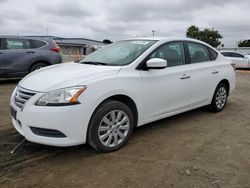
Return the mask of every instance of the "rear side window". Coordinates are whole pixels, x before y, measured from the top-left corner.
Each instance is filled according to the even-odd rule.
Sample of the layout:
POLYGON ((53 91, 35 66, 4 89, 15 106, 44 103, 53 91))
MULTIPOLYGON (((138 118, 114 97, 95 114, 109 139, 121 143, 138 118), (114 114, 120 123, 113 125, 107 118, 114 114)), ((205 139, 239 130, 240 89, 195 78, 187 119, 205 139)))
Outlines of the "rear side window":
POLYGON ((229 52, 220 52, 224 55, 223 56, 227 57, 231 57, 231 53, 229 52))
POLYGON ((210 58, 211 60, 215 60, 217 58, 218 54, 216 51, 211 48, 208 47, 208 49, 210 53, 210 58))
POLYGON ((196 63, 210 61, 210 55, 208 50, 205 46, 195 43, 187 43, 188 47, 188 49, 190 56, 190 63, 196 63))
POLYGON ((245 57, 241 54, 231 52, 231 57, 243 58, 245 57))
POLYGON ((6 41, 5 48, 8 49, 28 49, 29 47, 29 40, 25 39, 17 39, 7 38, 6 41))
POLYGON ((40 48, 46 45, 47 43, 43 41, 37 40, 29 40, 30 42, 30 48, 40 48))
POLYGON ((181 65, 185 64, 185 58, 184 51, 184 47, 182 42, 171 42, 173 43, 168 43, 160 47, 154 52, 153 53, 150 57, 150 59, 155 58, 159 58, 167 60, 168 67, 181 65))

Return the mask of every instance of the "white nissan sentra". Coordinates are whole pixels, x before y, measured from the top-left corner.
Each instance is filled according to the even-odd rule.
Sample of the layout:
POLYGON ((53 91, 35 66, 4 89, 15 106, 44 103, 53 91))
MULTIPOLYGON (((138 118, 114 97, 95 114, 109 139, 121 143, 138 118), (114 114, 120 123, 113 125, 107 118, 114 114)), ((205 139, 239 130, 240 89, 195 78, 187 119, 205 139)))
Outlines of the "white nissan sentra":
POLYGON ((200 107, 207 106, 214 112, 219 112, 224 109, 229 95, 235 87, 235 73, 230 61, 213 48, 205 43, 195 40, 188 39, 168 38, 161 39, 155 38, 144 38, 119 41, 104 47, 89 55, 78 63, 68 63, 52 66, 38 70, 30 74, 20 81, 13 93, 10 101, 12 122, 17 131, 29 141, 42 144, 57 146, 69 146, 88 143, 98 151, 109 152, 119 149, 127 142, 134 128, 151 122, 200 107))

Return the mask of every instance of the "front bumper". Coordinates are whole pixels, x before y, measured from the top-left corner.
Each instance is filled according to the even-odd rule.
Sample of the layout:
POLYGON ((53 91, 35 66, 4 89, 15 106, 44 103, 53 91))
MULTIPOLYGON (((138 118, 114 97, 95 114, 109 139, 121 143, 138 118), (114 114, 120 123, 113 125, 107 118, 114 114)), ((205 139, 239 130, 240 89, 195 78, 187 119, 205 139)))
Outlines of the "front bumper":
POLYGON ((70 146, 82 144, 86 142, 87 128, 89 120, 91 116, 90 112, 86 110, 86 106, 82 104, 69 106, 53 107, 48 107, 36 106, 34 105, 38 98, 39 98, 44 94, 38 93, 28 100, 25 104, 24 108, 21 110, 15 105, 14 100, 12 95, 10 104, 13 109, 16 110, 16 118, 12 117, 12 122, 16 130, 22 135, 29 141, 41 144, 55 146, 70 146), (37 128, 47 130, 55 130, 62 133, 64 137, 52 136, 54 135, 47 136, 41 135, 36 132, 32 131, 32 128, 37 128))

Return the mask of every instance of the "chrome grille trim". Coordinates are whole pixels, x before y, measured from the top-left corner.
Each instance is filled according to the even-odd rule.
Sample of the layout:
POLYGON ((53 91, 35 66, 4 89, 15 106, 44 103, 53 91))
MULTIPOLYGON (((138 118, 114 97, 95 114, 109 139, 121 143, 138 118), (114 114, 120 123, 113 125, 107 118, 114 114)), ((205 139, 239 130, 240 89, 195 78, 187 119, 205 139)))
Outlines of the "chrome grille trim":
POLYGON ((14 104, 21 110, 23 110, 25 104, 30 98, 34 96, 37 92, 29 90, 22 88, 19 86, 18 85, 14 95, 14 104))

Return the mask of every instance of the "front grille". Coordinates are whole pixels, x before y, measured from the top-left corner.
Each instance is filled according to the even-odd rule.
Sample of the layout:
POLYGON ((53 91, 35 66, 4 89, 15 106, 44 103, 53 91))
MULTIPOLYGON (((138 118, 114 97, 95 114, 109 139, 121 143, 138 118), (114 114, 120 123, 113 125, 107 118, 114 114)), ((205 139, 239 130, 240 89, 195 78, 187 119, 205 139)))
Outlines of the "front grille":
POLYGON ((21 109, 19 110, 22 110, 25 104, 30 98, 36 94, 36 92, 35 91, 31 91, 20 87, 18 86, 15 92, 14 97, 14 104, 19 108, 21 109))

